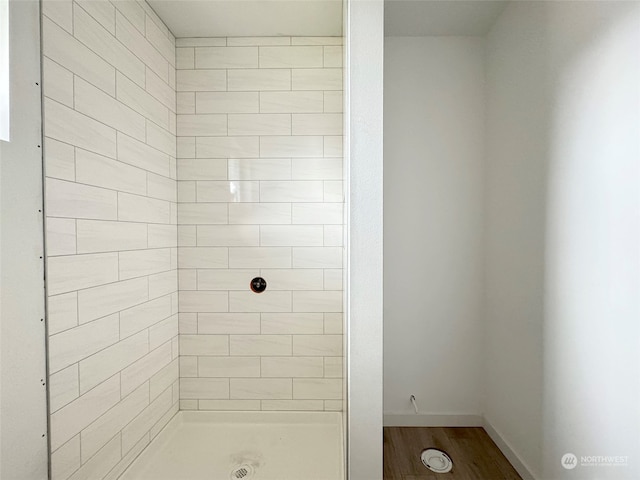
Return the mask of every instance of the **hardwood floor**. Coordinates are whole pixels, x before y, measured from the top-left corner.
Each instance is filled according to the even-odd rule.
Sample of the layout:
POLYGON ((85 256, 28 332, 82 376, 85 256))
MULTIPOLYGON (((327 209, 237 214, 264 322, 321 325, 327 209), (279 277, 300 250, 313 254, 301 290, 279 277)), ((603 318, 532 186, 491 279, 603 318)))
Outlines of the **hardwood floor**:
POLYGON ((384 427, 384 480, 523 480, 482 428, 481 427, 384 427), (453 461, 453 470, 445 474, 430 472, 421 462, 420 455, 423 450, 431 447, 445 451, 453 461))

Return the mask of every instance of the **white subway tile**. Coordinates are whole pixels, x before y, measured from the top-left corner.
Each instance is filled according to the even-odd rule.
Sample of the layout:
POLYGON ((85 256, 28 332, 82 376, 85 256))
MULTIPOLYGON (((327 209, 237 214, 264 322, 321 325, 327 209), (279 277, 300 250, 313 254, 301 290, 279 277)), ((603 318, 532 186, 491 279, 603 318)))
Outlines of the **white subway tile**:
POLYGON ((176 137, 168 131, 147 120, 146 123, 146 143, 151 146, 170 156, 176 156, 176 137))
POLYGON ((190 113, 206 114, 208 113, 219 114, 246 113, 257 113, 260 111, 259 100, 259 92, 197 92, 195 95, 195 111, 190 113))
POLYGON ((330 313, 324 312, 324 334, 335 334, 342 335, 344 331, 344 313, 330 313))
POLYGON ((323 361, 322 357, 262 357, 260 363, 261 373, 262 377, 274 377, 278 378, 287 377, 322 377, 324 372, 323 361))
POLYGON ((178 205, 178 224, 227 224, 227 204, 204 203, 200 204, 194 203, 184 203, 178 205))
POLYGON ((307 226, 289 225, 260 225, 260 246, 323 246, 323 229, 322 225, 311 225, 307 226))
POLYGON ((177 92, 218 91, 225 91, 227 88, 227 76, 225 70, 178 70, 176 73, 177 87, 177 92))
MULTIPOLYGON (((66 479, 74 473, 81 466, 80 449, 80 437, 77 435, 70 440, 51 454, 50 463, 51 461, 51 476, 52 480, 61 480, 66 479)), ((55 0, 44 0, 43 5, 55 3, 63 3, 55 0)))
POLYGON ((261 313, 261 333, 266 334, 323 334, 323 313, 261 313))
POLYGON ((121 388, 123 396, 127 395, 141 385, 145 384, 149 378, 171 362, 172 356, 171 345, 167 343, 148 353, 126 368, 121 373, 121 388))
POLYGON ((324 136, 324 157, 343 157, 343 138, 340 134, 340 136, 324 136))
POLYGON ((260 137, 260 155, 265 158, 296 157, 318 157, 323 155, 323 138, 320 136, 272 136, 270 137, 260 137))
POLYGON ((81 360, 79 365, 80 391, 83 394, 111 376, 115 374, 146 354, 149 350, 148 333, 144 331, 116 343, 85 359, 81 360))
POLYGON ((342 290, 343 286, 343 269, 324 269, 324 290, 342 290))
POLYGON ((197 284, 199 290, 246 290, 249 286, 250 280, 259 274, 259 269, 234 269, 226 270, 218 269, 214 270, 200 269, 197 274, 197 284))
POLYGON ((261 367, 259 357, 208 357, 204 356, 198 358, 198 373, 199 377, 260 377, 261 367))
POLYGON ((196 202, 196 181, 177 181, 177 198, 178 202, 192 203, 196 202))
MULTIPOLYGON (((149 286, 149 295, 150 299, 157 298, 169 294, 175 294, 177 291, 177 271, 174 265, 172 265, 172 270, 154 275, 148 276, 149 286)), ((173 302, 172 311, 175 310, 175 302, 173 302)), ((173 248, 172 251, 172 263, 174 262, 173 255, 173 248)))
MULTIPOLYGON (((102 58, 57 25, 45 17, 42 24, 43 34, 43 55, 49 58, 110 94, 115 96, 115 68, 102 58)), ((62 2, 48 1, 44 4, 63 4, 62 2)))
POLYGON ((72 0, 44 0, 42 3, 42 14, 46 16, 55 23, 63 28, 71 34, 73 30, 73 4, 72 0))
POLYGON ((181 312, 179 315, 179 334, 198 334, 198 313, 185 313, 181 312))
POLYGON ((47 177, 73 181, 75 180, 75 150, 73 146, 50 138, 45 138, 44 143, 44 172, 47 177))
POLYGON ((296 69, 292 70, 292 90, 342 90, 343 86, 343 71, 338 67, 333 69, 296 69))
POLYGON ((261 402, 263 411, 322 411, 323 400, 262 400, 261 402))
POLYGON ((82 79, 76 79, 74 86, 74 101, 76 110, 96 120, 117 130, 140 140, 144 140, 145 136, 145 122, 144 117, 127 106, 121 103, 82 79))
POLYGON ((167 35, 167 29, 163 24, 161 29, 149 15, 146 19, 146 38, 153 47, 155 47, 170 64, 175 66, 176 62, 176 52, 175 43, 167 35))
POLYGON ((187 38, 176 38, 176 47, 185 47, 208 46, 227 46, 227 37, 205 37, 201 38, 195 37, 191 37, 187 38))
POLYGON ((142 249, 147 248, 147 225, 138 223, 105 221, 81 220, 77 220, 77 245, 78 253, 90 253, 142 249))
MULTIPOLYGON (((118 480, 124 472, 138 456, 139 456, 149 443, 149 434, 145 434, 140 439, 127 453, 123 455, 121 459, 102 480, 118 480)), ((130 3, 125 0, 117 0, 116 5, 123 2, 130 3)))
POLYGON ((259 153, 259 141, 258 137, 248 136, 238 136, 230 137, 196 137, 196 156, 199 158, 250 158, 257 157, 259 153))
POLYGON ((177 247, 177 225, 170 225, 150 224, 147 226, 148 230, 148 244, 149 248, 177 247))
POLYGON ((181 291, 179 294, 180 312, 228 312, 228 292, 208 291, 181 291))
POLYGON ((195 69, 224 69, 247 68, 258 68, 258 47, 195 47, 195 69))
POLYGON ((230 70, 227 72, 228 82, 228 91, 278 91, 291 89, 291 71, 287 69, 248 69, 244 70, 241 69, 237 70, 230 70))
POLYGON ((231 247, 229 250, 229 268, 290 268, 292 259, 291 254, 291 248, 287 247, 231 247))
POLYGON ((77 182, 141 195, 145 195, 147 190, 146 181, 146 172, 140 169, 112 159, 90 152, 78 148, 76 151, 76 178, 77 182))
POLYGON ((85 323, 90 321, 119 311, 147 301, 148 297, 148 278, 140 278, 127 281, 119 282, 84 290, 78 292, 78 314, 80 323, 85 323))
POLYGON ((287 92, 260 92, 260 111, 263 113, 318 113, 323 112, 323 92, 319 91, 291 91, 287 92))
POLYGON ((176 359, 162 369, 150 378, 150 397, 152 401, 159 396, 159 395, 172 385, 179 380, 179 366, 178 359, 176 359))
POLYGON ((292 159, 292 178, 298 180, 342 180, 344 175, 342 164, 342 158, 306 158, 302 159, 292 159))
POLYGON ((49 376, 49 393, 50 411, 53 413, 77 398, 80 394, 79 387, 78 364, 74 364, 49 376))
POLYGON ((318 114, 303 113, 292 115, 292 131, 293 135, 341 135, 343 132, 343 121, 342 114, 338 113, 320 113, 318 114))
POLYGON ((123 221, 151 223, 170 223, 170 209, 169 202, 131 194, 119 192, 118 195, 118 220, 123 221))
POLYGON ((227 116, 216 114, 200 114, 196 115, 177 115, 177 134, 180 136, 223 136, 227 134, 227 116))
POLYGON ((149 328, 149 348, 152 349, 158 348, 159 346, 168 342, 178 335, 178 319, 177 314, 154 325, 149 328))
POLYGON ((76 220, 72 219, 58 218, 51 217, 46 219, 47 250, 48 256, 65 255, 76 254, 76 220))
POLYGON ((280 203, 233 203, 228 205, 229 211, 229 224, 287 224, 291 223, 291 205, 280 203))
POLYGON ((48 258, 48 294, 53 295, 118 281, 118 259, 116 253, 107 253, 105 254, 83 255, 76 255, 48 258))
POLYGON ((163 272, 171 269, 170 258, 170 249, 150 249, 144 250, 119 252, 119 269, 120 279, 123 280, 163 272))
POLYGON ((260 184, 260 200, 263 202, 323 202, 323 183, 320 181, 262 181, 260 184))
POLYGON ((120 435, 117 435, 112 439, 95 455, 80 467, 68 480, 92 480, 98 478, 104 478, 115 466, 121 458, 120 439, 120 435))
POLYGON ((340 180, 325 180, 324 183, 324 202, 338 203, 342 203, 344 201, 343 186, 343 182, 340 180))
POLYGON ((115 375, 92 390, 54 413, 50 416, 51 440, 51 450, 54 451, 73 437, 117 403, 120 399, 120 387, 119 376, 115 375))
POLYGON ((293 268, 342 268, 342 262, 343 252, 341 247, 293 247, 293 268))
POLYGON ((146 144, 121 133, 117 134, 117 159, 128 164, 147 170, 166 177, 170 176, 170 156, 146 144))
POLYGON ((243 136, 246 135, 291 135, 291 115, 285 114, 228 114, 229 135, 243 136))
POLYGON ((324 246, 343 246, 343 229, 342 225, 324 225, 324 246))
POLYGON ((180 378, 180 395, 181 399, 229 399, 229 379, 213 378, 180 378))
POLYGON ((237 291, 231 291, 229 294, 229 312, 291 312, 291 292, 270 291, 266 291, 260 294, 256 294, 250 291, 245 292, 237 291))
MULTIPOLYGON (((196 97, 194 92, 177 92, 176 96, 177 110, 177 114, 196 114, 196 97)), ((210 112, 213 113, 219 113, 217 112, 210 112)), ((202 112, 205 113, 210 113, 208 112, 202 112)))
POLYGON ((197 319, 197 332, 200 334, 260 334, 260 313, 199 313, 197 319))
POLYGON ((290 37, 278 36, 270 36, 266 37, 227 37, 227 46, 256 46, 279 45, 290 45, 291 41, 290 37))
POLYGON ((267 46, 260 48, 260 68, 310 68, 323 66, 323 51, 322 47, 310 46, 267 46))
POLYGON ((113 191, 55 179, 46 179, 46 193, 47 215, 54 217, 109 219, 115 220, 117 216, 117 193, 113 191))
POLYGON ((117 10, 132 24, 141 32, 144 33, 145 29, 145 20, 146 16, 144 10, 136 0, 118 0, 113 3, 117 10))
POLYGON ((293 398, 298 399, 332 399, 337 400, 342 399, 342 379, 293 379, 293 398))
POLYGON ((194 356, 180 356, 179 361, 179 374, 181 378, 191 378, 198 377, 198 357, 194 356))
POLYGON ((195 158, 196 154, 195 137, 177 137, 176 142, 176 156, 182 159, 189 158, 195 158))
POLYGON ((227 160, 221 159, 188 159, 178 158, 178 180, 225 180, 227 177, 227 160))
POLYGON ((173 404, 173 397, 171 389, 168 389, 158 397, 139 415, 122 430, 122 453, 124 454, 136 446, 139 441, 163 416, 166 412, 170 410, 173 404))
POLYGON ((118 12, 116 14, 116 35, 117 39, 140 59, 150 68, 162 78, 166 80, 168 77, 168 62, 123 15, 118 12))
POLYGON ((342 335, 328 335, 295 335, 293 338, 293 355, 298 356, 342 356, 343 352, 343 342, 342 335))
POLYGON ((318 269, 295 269, 261 269, 262 276, 268 279, 268 285, 270 290, 322 290, 323 280, 322 270, 318 269))
POLYGON ((199 405, 199 410, 226 411, 255 411, 260 410, 260 400, 209 400, 204 399, 197 401, 199 405))
POLYGON ((119 72, 117 72, 116 85, 117 98, 118 100, 143 116, 164 128, 168 128, 169 124, 169 109, 157 99, 145 91, 145 89, 140 87, 119 72))
POLYGON ((324 376, 327 378, 343 378, 343 357, 324 357, 324 376))
POLYGON ((178 246, 196 246, 196 225, 191 225, 183 226, 179 225, 178 228, 178 246))
POLYGON ((179 269, 178 272, 178 282, 180 290, 197 290, 197 270, 193 269, 179 269))
POLYGON ((43 57, 42 61, 43 75, 44 82, 43 83, 44 95, 73 109, 73 73, 54 62, 46 57, 43 57))
POLYGON ((44 99, 45 134, 47 136, 72 145, 112 157, 116 155, 116 134, 114 129, 89 117, 49 99, 44 99))
POLYGON ((231 180, 286 180, 291 179, 291 159, 228 159, 228 178, 231 180))
POLYGON ((290 379, 238 379, 232 378, 230 381, 230 399, 288 399, 292 398, 292 384, 290 379))
POLYGON ((78 323, 78 309, 77 292, 72 292, 67 294, 52 296, 48 296, 48 313, 47 318, 48 334, 53 335, 62 331, 75 327, 78 323))
POLYGON ((101 2, 90 0, 76 0, 76 4, 81 6, 88 13, 111 34, 115 36, 115 7, 109 2, 101 2))
POLYGON ((297 292, 293 292, 293 312, 341 312, 343 296, 341 291, 318 291, 314 292, 310 291, 301 291, 297 292))
POLYGON ((324 91, 324 113, 343 113, 343 91, 324 91))
POLYGON ((334 204, 330 203, 318 204, 320 203, 301 203, 292 205, 292 224, 326 224, 343 225, 343 203, 338 203, 334 204))
POLYGON ((260 202, 260 184, 256 181, 197 181, 197 202, 260 202))
POLYGON ((328 37, 314 36, 312 37, 292 37, 292 45, 342 45, 343 41, 343 37, 328 37))
POLYGON ((146 408, 149 403, 149 384, 145 384, 127 396, 120 402, 82 431, 81 436, 82 454, 82 458, 85 462, 90 458, 104 445, 125 426, 146 408))
POLYGON ((228 268, 229 257, 227 248, 219 247, 179 247, 178 260, 180 268, 201 268, 205 269, 209 268, 218 269, 228 268))
POLYGON ((120 338, 125 338, 143 330, 171 316, 171 300, 169 296, 164 296, 157 299, 152 300, 122 311, 120 314, 119 326, 120 324, 120 338))
POLYGON ((343 51, 342 46, 324 46, 324 68, 342 68, 343 64, 343 51))
POLYGON ((150 69, 146 67, 146 80, 145 87, 147 92, 158 101, 168 108, 170 111, 175 113, 176 109, 176 92, 174 88, 168 84, 150 69))
POLYGON ((256 225, 197 225, 197 245, 202 246, 259 246, 260 242, 259 233, 260 227, 256 225))
POLYGON ((176 67, 182 70, 195 68, 195 53, 193 47, 185 47, 183 48, 176 48, 176 67))

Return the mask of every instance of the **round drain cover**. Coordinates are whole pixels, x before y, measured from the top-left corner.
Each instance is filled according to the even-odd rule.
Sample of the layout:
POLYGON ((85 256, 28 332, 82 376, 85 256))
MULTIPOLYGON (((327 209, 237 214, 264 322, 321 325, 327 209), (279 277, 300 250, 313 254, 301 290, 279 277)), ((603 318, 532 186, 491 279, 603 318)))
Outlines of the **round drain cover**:
POLYGON ((443 451, 438 449, 430 448, 422 451, 421 456, 422 463, 430 470, 437 473, 446 473, 452 471, 453 463, 450 457, 443 451))
POLYGON ((254 471, 252 465, 244 464, 232 470, 230 477, 231 480, 237 480, 248 479, 253 475, 254 471))

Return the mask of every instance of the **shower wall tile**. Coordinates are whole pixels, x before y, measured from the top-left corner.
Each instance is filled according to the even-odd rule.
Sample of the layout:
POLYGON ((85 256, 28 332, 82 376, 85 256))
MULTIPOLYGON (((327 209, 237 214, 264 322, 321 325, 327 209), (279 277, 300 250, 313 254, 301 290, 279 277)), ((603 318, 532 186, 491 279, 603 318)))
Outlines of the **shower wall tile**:
POLYGON ((182 379, 181 408, 208 410, 333 410, 341 408, 342 391, 340 386, 343 324, 342 315, 343 234, 342 89, 342 38, 326 37, 245 37, 241 38, 179 39, 177 51, 178 240, 180 279, 180 374, 182 379), (250 280, 259 275, 267 280, 267 291, 257 294, 249 290, 250 280), (299 379, 319 381, 295 384, 299 379))
MULTIPOLYGON (((116 478, 177 410, 179 399, 177 349, 178 332, 176 131, 175 40, 153 11, 142 0, 43 1, 43 54, 45 201, 47 232, 47 277, 51 423, 51 469, 55 480, 116 478)), ((227 162, 220 168, 226 178, 227 162)))

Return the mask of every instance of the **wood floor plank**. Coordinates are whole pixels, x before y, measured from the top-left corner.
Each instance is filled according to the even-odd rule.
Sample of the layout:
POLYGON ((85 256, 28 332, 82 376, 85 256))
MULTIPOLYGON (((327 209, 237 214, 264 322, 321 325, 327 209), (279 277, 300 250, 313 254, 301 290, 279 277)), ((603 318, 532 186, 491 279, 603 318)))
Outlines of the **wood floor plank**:
POLYGON ((483 429, 478 427, 385 427, 383 448, 384 454, 384 480, 523 480, 483 429), (435 448, 445 451, 453 459, 454 467, 449 474, 437 474, 429 471, 421 462, 420 455, 425 448, 435 448))

